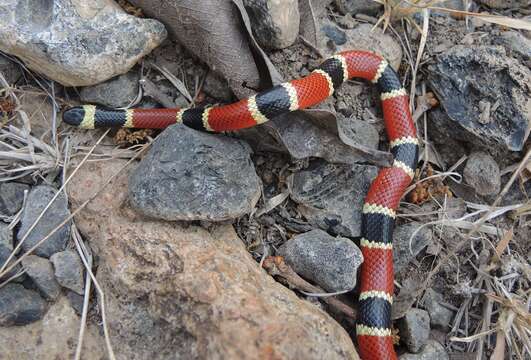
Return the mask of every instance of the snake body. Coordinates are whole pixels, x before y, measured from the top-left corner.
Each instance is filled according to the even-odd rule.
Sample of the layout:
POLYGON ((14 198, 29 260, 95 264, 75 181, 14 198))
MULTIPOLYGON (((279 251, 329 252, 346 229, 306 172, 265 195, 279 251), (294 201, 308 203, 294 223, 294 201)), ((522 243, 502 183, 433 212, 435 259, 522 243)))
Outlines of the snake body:
POLYGON ((397 359, 393 346, 391 326, 391 309, 394 287, 392 236, 396 210, 407 186, 411 183, 418 160, 418 144, 415 127, 409 108, 409 99, 397 75, 385 59, 371 52, 361 51, 346 51, 330 57, 306 77, 281 84, 243 100, 227 105, 202 108, 174 109, 143 109, 109 110, 91 105, 87 105, 70 108, 63 113, 63 118, 66 123, 83 128, 115 127, 138 128, 164 128, 175 123, 181 123, 198 130, 212 132, 230 131, 259 125, 283 113, 313 106, 327 98, 344 82, 352 78, 363 78, 377 85, 380 91, 386 132, 390 142, 390 150, 394 157, 392 166, 381 169, 371 185, 363 207, 362 216, 362 237, 360 243, 364 259, 361 269, 361 280, 359 302, 359 314, 356 331, 361 359, 368 360, 397 359))

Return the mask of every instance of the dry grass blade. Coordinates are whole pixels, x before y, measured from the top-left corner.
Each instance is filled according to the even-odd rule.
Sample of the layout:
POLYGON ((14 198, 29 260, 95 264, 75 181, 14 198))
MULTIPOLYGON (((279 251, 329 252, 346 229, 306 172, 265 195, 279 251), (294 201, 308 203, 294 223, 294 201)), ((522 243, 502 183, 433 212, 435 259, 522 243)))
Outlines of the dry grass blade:
POLYGON ((193 99, 193 98, 182 81, 175 76, 168 70, 164 67, 160 67, 154 63, 150 63, 149 65, 156 69, 168 79, 183 96, 187 99, 189 103, 192 103, 193 99))

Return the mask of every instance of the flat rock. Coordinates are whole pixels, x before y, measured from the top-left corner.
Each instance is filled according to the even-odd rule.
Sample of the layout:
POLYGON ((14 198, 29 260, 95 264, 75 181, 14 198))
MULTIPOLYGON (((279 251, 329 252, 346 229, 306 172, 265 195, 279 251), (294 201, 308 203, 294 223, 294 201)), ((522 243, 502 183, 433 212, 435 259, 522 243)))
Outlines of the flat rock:
POLYGON ((140 77, 137 71, 130 71, 125 74, 117 76, 100 84, 85 87, 81 89, 79 94, 82 102, 98 104, 113 108, 125 107, 132 103, 138 95, 139 88, 138 84, 140 77))
POLYGON ((301 112, 294 112, 279 116, 272 120, 271 125, 274 129, 276 134, 291 156, 297 159, 303 159, 311 157, 318 157, 334 163, 339 163, 354 164, 365 159, 360 152, 345 144, 341 141, 338 135, 314 124, 307 113, 301 112))
POLYGON ((448 328, 452 320, 454 315, 452 311, 442 305, 443 300, 443 296, 439 293, 430 288, 426 291, 424 296, 422 300, 425 308, 428 312, 430 317, 430 324, 435 327, 438 327, 444 329, 448 328))
POLYGON ((373 166, 329 164, 322 161, 315 161, 307 169, 294 174, 290 180, 291 197, 298 205, 299 210, 311 224, 331 233, 348 237, 356 237, 361 235, 361 213, 364 200, 371 182, 377 176, 377 168, 373 166))
POLYGON ((422 224, 417 222, 413 222, 397 226, 394 230, 393 235, 393 253, 394 267, 396 272, 399 272, 404 269, 409 262, 413 259, 425 248, 429 245, 432 240, 432 232, 429 227, 425 226, 420 229, 419 228, 422 224))
POLYGON ((343 14, 354 14, 361 13, 371 15, 376 15, 382 6, 378 3, 372 0, 336 0, 334 1, 339 11, 343 14))
POLYGON ((424 310, 412 308, 406 314, 398 323, 398 327, 401 341, 406 344, 409 351, 413 353, 418 353, 427 342, 430 334, 430 318, 428 312, 424 310))
POLYGON ((16 214, 22 207, 24 199, 24 191, 29 190, 29 186, 25 184, 13 182, 2 182, 0 185, 0 213, 6 215, 10 216, 16 214))
MULTIPOLYGON (((125 359, 167 358, 202 359, 217 358, 230 359, 237 358, 260 359, 265 357, 292 359, 359 359, 347 332, 328 315, 313 305, 300 299, 291 291, 276 282, 257 265, 230 225, 214 226, 210 231, 193 225, 183 226, 175 222, 149 220, 140 216, 127 205, 127 171, 124 171, 93 201, 76 216, 76 224, 89 242, 99 262, 97 278, 106 295, 106 307, 112 343, 120 345, 120 355, 125 359)), ((117 171, 126 161, 90 163, 81 168, 69 187, 69 197, 74 209, 96 192, 109 176, 117 171)))
POLYGON ((469 156, 463 172, 465 182, 472 186, 478 195, 495 195, 500 191, 501 181, 500 168, 494 159, 488 154, 484 152, 474 152, 469 156))
POLYGON ((130 179, 129 198, 133 207, 142 214, 152 217, 168 220, 199 220, 220 221, 236 218, 251 211, 259 198, 261 185, 250 158, 250 149, 244 142, 221 135, 209 134, 197 131, 183 125, 173 125, 159 135, 149 151, 132 174, 130 179))
POLYGON ((9 225, 0 221, 0 246, 3 246, 10 250, 14 249, 13 248, 13 230, 9 229, 9 225))
POLYGON ((22 265, 27 274, 45 298, 52 300, 58 298, 61 292, 61 288, 55 278, 54 274, 54 270, 50 261, 51 260, 34 255, 28 255, 22 261, 22 265))
POLYGON ((22 285, 10 283, 0 288, 0 326, 25 325, 36 321, 42 318, 46 310, 46 303, 37 292, 25 289, 22 285))
POLYGON ((439 55, 436 64, 429 68, 429 82, 432 89, 436 94, 448 117, 432 118, 431 128, 436 132, 448 130, 449 137, 483 149, 488 148, 492 154, 499 155, 522 150, 529 133, 529 123, 531 119, 531 70, 521 64, 515 59, 507 56, 503 47, 487 46, 469 46, 457 45, 439 55), (485 115, 483 110, 479 108, 480 102, 490 105, 490 111, 485 115))
POLYGON ((293 44, 297 38, 299 31, 300 17, 298 4, 298 0, 285 0, 281 1, 275 0, 243 0, 243 3, 249 15, 254 36, 262 47, 269 49, 280 49, 285 48, 293 44))
MULTIPOLYGON (((68 202, 64 193, 61 193, 44 214, 44 215, 25 240, 22 245, 22 250, 27 251, 47 235, 70 215, 68 208, 68 202)), ((46 185, 40 185, 35 187, 29 192, 25 206, 22 215, 20 228, 17 235, 19 241, 23 238, 35 221, 53 197, 57 190, 50 186, 46 185)), ((39 256, 48 258, 55 253, 64 249, 70 237, 70 222, 68 222, 37 248, 35 249, 34 254, 39 256)))
POLYGON ((79 294, 83 294, 84 292, 83 265, 77 253, 71 250, 61 251, 50 256, 50 260, 53 264, 55 271, 55 277, 60 285, 79 294))
POLYGON ((436 340, 430 339, 426 345, 419 354, 404 354, 399 357, 399 360, 448 360, 449 356, 443 346, 436 340))
POLYGON ((283 244, 278 250, 278 254, 284 257, 287 263, 301 276, 315 283, 329 292, 335 292, 354 289, 357 281, 357 271, 363 260, 363 256, 360 249, 349 239, 339 237, 335 238, 321 230, 316 229, 309 232, 295 236, 291 239, 283 244))
POLYGON ((111 0, 100 0, 89 2, 78 0, 43 1, 36 3, 29 0, 4 2, 0 16, 0 21, 3 25, 0 31, 0 50, 22 59, 28 67, 66 86, 81 86, 92 85, 126 72, 140 59, 163 41, 166 36, 166 31, 163 25, 155 20, 138 18, 127 14, 111 0))
MULTIPOLYGON (((23 326, 0 328, 0 352, 3 360, 42 359, 73 359, 75 354, 79 331, 80 319, 70 307, 65 297, 61 297, 52 304, 42 319, 31 324, 23 326)), ((82 359, 89 360, 97 360, 108 359, 105 352, 105 342, 98 326, 89 320, 83 337, 82 359)), ((115 351, 119 353, 119 347, 115 346, 115 351)))

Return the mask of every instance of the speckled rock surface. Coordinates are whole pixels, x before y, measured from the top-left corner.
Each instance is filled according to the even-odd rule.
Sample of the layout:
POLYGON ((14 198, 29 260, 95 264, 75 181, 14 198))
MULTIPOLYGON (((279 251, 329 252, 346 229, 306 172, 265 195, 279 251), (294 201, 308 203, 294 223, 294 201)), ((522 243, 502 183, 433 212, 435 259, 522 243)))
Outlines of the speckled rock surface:
POLYGON ((219 221, 235 218, 251 211, 260 196, 260 182, 250 158, 250 149, 245 143, 222 135, 199 132, 183 125, 173 125, 159 135, 149 151, 132 174, 130 179, 129 198, 133 207, 141 213, 148 216, 168 220, 202 220, 219 221))
POLYGON ((374 15, 378 12, 382 5, 372 0, 335 0, 334 2, 341 13, 346 14, 348 13, 353 14, 362 13, 370 15, 374 15))
MULTIPOLYGON (((73 311, 65 297, 61 297, 52 305, 41 320, 25 326, 7 327, 0 327, 0 354, 2 354, 2 360, 49 359, 74 359, 79 330, 80 319, 73 311)), ((105 343, 98 327, 89 321, 85 331, 82 352, 82 359, 89 360, 98 360, 107 359, 105 351, 105 343)))
POLYGON ((166 30, 160 22, 150 19, 142 19, 126 14, 114 1, 108 0, 87 1, 76 0, 38 1, 23 0, 17 1, 10 0, 3 2, 0 14, 0 21, 3 25, 0 31, 0 49, 23 60, 29 68, 42 74, 66 86, 82 86, 95 84, 127 71, 141 58, 162 42, 166 36, 166 30))
POLYGON ((407 345, 408 350, 413 353, 418 353, 427 342, 429 337, 430 329, 430 318, 427 311, 420 309, 411 308, 402 319, 399 320, 398 327, 400 334, 400 340, 407 345))
POLYGON ((531 118, 531 70, 521 64, 515 59, 507 56, 503 47, 489 46, 472 46, 456 45, 438 56, 436 64, 430 68, 429 77, 430 86, 435 93, 448 117, 437 117, 430 121, 429 132, 434 133, 441 133, 451 139, 466 142, 482 149, 488 148, 492 154, 502 156, 510 151, 521 151, 529 134, 531 118), (480 101, 492 105, 499 104, 496 110, 482 117, 482 111, 478 108, 480 101))
POLYGON ((279 249, 278 254, 284 257, 286 261, 298 274, 315 283, 330 292, 335 292, 353 289, 357 281, 357 271, 363 260, 363 256, 360 249, 349 239, 339 237, 335 238, 321 230, 317 229, 309 232, 297 235, 283 244, 279 249))
POLYGON ((361 214, 363 203, 371 181, 376 177, 377 170, 375 166, 330 164, 317 160, 306 169, 295 174, 290 181, 291 198, 299 204, 298 208, 310 223, 331 233, 349 237, 361 236, 361 214))
POLYGON ((474 152, 469 156, 463 172, 465 182, 474 187, 474 190, 480 195, 495 195, 500 191, 501 185, 501 180, 500 169, 496 161, 488 154, 484 152, 474 152))
POLYGON ((448 360, 449 357, 443 346, 438 342, 436 340, 430 339, 427 344, 422 350, 422 351, 417 354, 404 354, 399 357, 399 360, 448 360))
MULTIPOLYGON (((70 214, 68 207, 68 202, 63 192, 55 200, 38 223, 29 234, 22 244, 22 250, 27 251, 47 235, 51 231, 67 218, 70 214)), ((22 214, 21 225, 17 235, 19 241, 23 238, 40 214, 55 194, 57 190, 50 186, 46 185, 40 185, 33 188, 29 194, 22 214)), ((64 249, 69 239, 70 233, 70 222, 68 222, 37 248, 35 249, 34 254, 40 256, 48 258, 53 254, 64 249)))
POLYGON ((425 248, 429 245, 432 240, 432 231, 427 225, 419 229, 422 224, 417 222, 408 223, 400 225, 395 228, 393 234, 393 256, 395 272, 399 272, 405 268, 407 264, 425 248))
MULTIPOLYGON (((347 332, 328 315, 313 305, 300 299, 291 291, 279 284, 257 265, 230 225, 212 227, 210 231, 193 225, 182 226, 175 222, 155 221, 140 217, 127 206, 127 175, 125 171, 91 203, 76 217, 76 222, 99 260, 98 279, 106 294, 108 322, 113 343, 121 344, 119 359, 174 358, 236 358, 259 359, 265 358, 304 359, 359 359, 347 332)), ((108 177, 123 165, 124 161, 117 161, 88 163, 72 181, 68 194, 74 209, 98 189, 108 177)))

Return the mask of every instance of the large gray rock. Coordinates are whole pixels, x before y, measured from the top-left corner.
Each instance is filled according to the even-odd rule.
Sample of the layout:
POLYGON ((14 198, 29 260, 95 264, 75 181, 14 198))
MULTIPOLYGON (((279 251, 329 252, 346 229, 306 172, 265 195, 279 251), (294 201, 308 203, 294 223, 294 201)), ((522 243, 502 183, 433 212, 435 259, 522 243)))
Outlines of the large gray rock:
POLYGON ((332 233, 348 237, 356 237, 361 235, 361 213, 364 200, 371 182, 376 177, 377 168, 373 166, 328 164, 322 161, 318 161, 311 164, 309 168, 293 175, 290 181, 291 198, 299 204, 298 208, 311 224, 332 233))
POLYGON ((484 152, 474 152, 469 157, 463 172, 465 182, 474 187, 477 194, 482 195, 495 195, 500 191, 501 181, 500 168, 494 159, 488 154, 484 152))
POLYGON ((37 292, 25 289, 22 285, 16 284, 8 284, 0 288, 0 326, 24 325, 39 320, 44 315, 46 308, 46 303, 37 292))
POLYGON ((339 237, 335 238, 321 230, 317 229, 306 233, 298 235, 283 244, 278 250, 278 254, 284 257, 287 263, 299 274, 309 280, 317 284, 329 292, 334 292, 353 289, 357 281, 357 271, 363 260, 363 256, 360 249, 349 239, 339 237))
POLYGON ((422 300, 425 308, 428 312, 430 316, 430 324, 433 326, 439 327, 443 329, 447 329, 452 321, 454 315, 452 311, 442 305, 443 300, 443 296, 439 293, 430 288, 426 292, 422 300))
MULTIPOLYGON (((27 251, 46 236, 70 215, 68 208, 68 200, 62 192, 55 200, 45 213, 41 219, 29 234, 22 244, 22 250, 27 251)), ((57 190, 50 186, 46 185, 40 185, 33 188, 29 194, 22 214, 21 225, 17 235, 19 241, 23 238, 35 221, 53 197, 57 190)), ((64 249, 70 237, 70 222, 69 221, 33 251, 35 255, 48 258, 53 254, 64 249)))
POLYGON ((448 360, 449 356, 443 346, 436 340, 430 339, 426 345, 419 354, 404 354, 399 357, 399 360, 448 360))
POLYGON ((24 191, 29 190, 29 186, 25 184, 12 182, 2 182, 0 185, 0 213, 7 215, 13 215, 17 213, 21 208, 23 204, 24 198, 24 191))
POLYGON ((28 275, 44 297, 50 300, 57 299, 61 292, 61 289, 54 276, 54 270, 51 263, 48 259, 32 255, 28 255, 22 261, 22 265, 28 275))
POLYGON ((300 16, 299 13, 298 0, 242 0, 251 20, 251 25, 255 37, 262 47, 273 49, 280 49, 285 48, 293 44, 297 38, 299 31, 300 16))
POLYGON ((60 285, 79 294, 83 294, 84 292, 83 265, 77 253, 71 250, 68 250, 56 253, 51 256, 50 260, 53 264, 55 271, 55 277, 60 285))
POLYGON ((85 87, 80 91, 80 98, 82 102, 100 104, 108 107, 115 108, 124 107, 128 105, 135 99, 138 94, 138 88, 139 74, 135 71, 131 71, 125 74, 120 75, 104 82, 96 85, 85 87))
POLYGON ((429 337, 430 329, 430 319, 429 314, 425 310, 419 309, 411 308, 402 319, 399 320, 398 325, 399 332, 401 341, 406 344, 409 351, 413 353, 418 353, 427 342, 429 337))
POLYGON ((394 229, 393 236, 393 252, 394 268, 397 273, 404 269, 407 264, 420 253, 423 249, 427 247, 432 240, 432 232, 430 228, 425 226, 418 231, 417 230, 422 224, 415 222, 399 225, 394 229), (415 236, 413 236, 416 230, 415 236))
POLYGON ((350 14, 362 13, 370 15, 375 15, 380 9, 383 6, 373 0, 335 0, 335 3, 339 11, 343 14, 351 13, 350 14))
POLYGON ((236 218, 251 211, 259 198, 260 194, 260 182, 250 158, 250 148, 241 141, 224 136, 204 133, 179 124, 171 126, 159 135, 152 147, 130 177, 129 198, 133 207, 139 212, 148 216, 168 220, 199 220, 220 221, 236 218))
POLYGON ((35 1, 27 0, 9 0, 3 2, 0 14, 0 50, 18 57, 23 60, 30 69, 44 74, 49 78, 67 86, 83 86, 95 84, 127 71, 141 58, 162 42, 166 36, 166 31, 163 25, 155 20, 138 18, 127 14, 112 0, 100 0, 88 2, 80 0, 35 1))
POLYGON ((516 59, 507 57, 504 48, 491 46, 468 46, 456 45, 439 56, 435 65, 429 68, 429 82, 449 117, 434 117, 430 123, 430 133, 446 132, 450 138, 483 148, 489 148, 489 152, 497 156, 506 154, 510 151, 521 151, 528 136, 531 117, 531 70, 520 64, 516 59), (479 108, 480 102, 491 104, 490 116, 485 116, 479 108))

